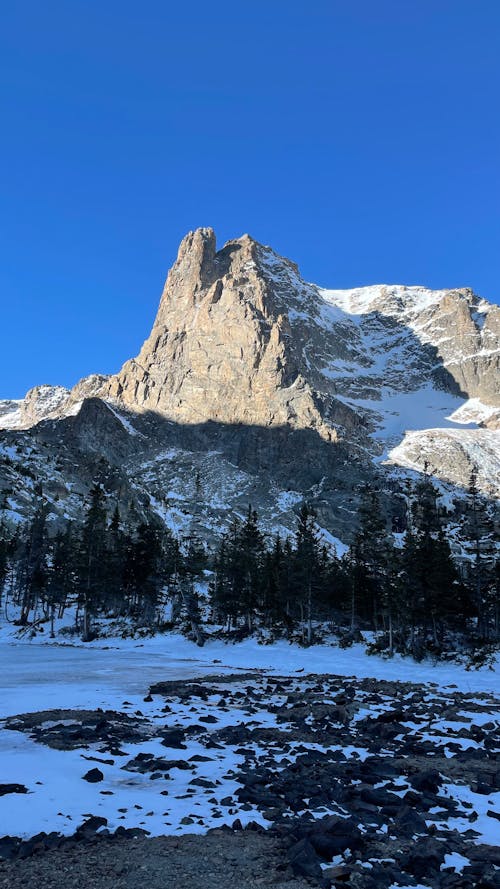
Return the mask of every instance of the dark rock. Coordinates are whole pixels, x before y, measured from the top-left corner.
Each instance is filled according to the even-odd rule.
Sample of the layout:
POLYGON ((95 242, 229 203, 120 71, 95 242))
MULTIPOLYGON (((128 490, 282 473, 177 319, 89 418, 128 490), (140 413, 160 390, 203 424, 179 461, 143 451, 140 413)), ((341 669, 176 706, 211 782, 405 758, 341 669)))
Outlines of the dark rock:
POLYGON ((138 827, 130 828, 125 828, 121 826, 115 830, 114 836, 119 837, 137 838, 149 836, 150 832, 144 829, 138 827))
POLYGON ((395 825, 399 832, 407 836, 412 836, 416 834, 427 834, 427 826, 425 820, 414 809, 407 806, 404 806, 397 815, 395 819, 395 825))
POLYGON ((180 728, 173 728, 164 733, 161 742, 163 746, 180 749, 186 749, 186 745, 184 744, 185 736, 184 730, 180 728))
POLYGON ((0 796, 16 793, 19 794, 24 794, 28 792, 28 789, 23 785, 15 783, 10 784, 0 784, 0 796))
POLYGON ((106 826, 108 822, 106 818, 100 816, 96 816, 92 815, 83 822, 77 829, 77 834, 86 833, 94 833, 102 827, 106 826))
POLYGON ((9 860, 17 857, 17 853, 20 843, 20 839, 17 837, 5 836, 0 839, 0 859, 9 860))
POLYGON ((196 778, 191 780, 189 785, 195 785, 204 788, 208 789, 212 789, 216 787, 215 782, 209 780, 201 777, 196 778))
POLYGON ((98 768, 94 768, 89 770, 86 774, 82 776, 84 780, 90 783, 97 783, 103 780, 104 776, 102 772, 98 768))
POLYGON ((309 878, 318 881, 323 885, 323 874, 314 849, 308 840, 302 839, 289 848, 288 855, 294 875, 309 878))
POLYGON ((431 768, 422 771, 410 777, 410 783, 412 787, 421 792, 424 791, 428 791, 432 793, 437 793, 443 781, 438 771, 431 768))
POLYGON ((446 845, 435 840, 425 838, 417 841, 410 851, 400 859, 400 865, 404 870, 419 879, 424 877, 428 877, 433 873, 439 872, 441 864, 443 863, 446 850, 446 845))
MULTIPOLYGON (((120 768, 129 771, 138 772, 142 774, 160 772, 167 773, 169 769, 177 765, 177 761, 168 760, 161 758, 156 758, 151 754, 141 753, 120 768)), ((183 765, 179 767, 189 769, 188 765, 182 761, 183 765)))

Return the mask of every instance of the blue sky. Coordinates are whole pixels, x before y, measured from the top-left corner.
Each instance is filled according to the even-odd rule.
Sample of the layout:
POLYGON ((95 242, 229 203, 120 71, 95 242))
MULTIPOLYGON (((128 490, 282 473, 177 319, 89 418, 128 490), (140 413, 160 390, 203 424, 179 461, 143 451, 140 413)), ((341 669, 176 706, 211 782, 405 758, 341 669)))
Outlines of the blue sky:
POLYGON ((500 3, 494 0, 271 0, 171 3, 160 0, 43 0, 24 0, 3 5, 0 35, 0 93, 2 109, 0 231, 0 397, 21 397, 29 386, 45 382, 69 385, 90 372, 112 372, 137 352, 152 323, 166 272, 186 231, 199 226, 213 225, 220 243, 247 232, 298 262, 304 277, 326 286, 343 287, 382 282, 447 287, 467 285, 492 301, 500 301, 500 166, 499 63, 500 3))

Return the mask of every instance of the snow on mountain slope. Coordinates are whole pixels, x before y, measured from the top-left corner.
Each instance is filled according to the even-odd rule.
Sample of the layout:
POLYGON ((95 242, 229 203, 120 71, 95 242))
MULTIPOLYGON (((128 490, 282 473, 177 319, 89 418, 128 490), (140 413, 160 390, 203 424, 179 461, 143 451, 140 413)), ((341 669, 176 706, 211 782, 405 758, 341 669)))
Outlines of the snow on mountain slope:
POLYGON ((478 469, 478 485, 487 496, 497 499, 500 495, 500 431, 477 429, 473 430, 469 429, 464 430, 435 428, 427 430, 406 433, 401 443, 388 453, 388 462, 412 469, 421 471, 425 463, 430 473, 449 478, 460 477, 466 478, 473 465, 478 469))
POLYGON ((408 384, 412 382, 417 354, 424 367, 426 376, 434 376, 441 386, 449 389, 455 382, 455 389, 463 395, 482 398, 486 403, 500 406, 500 385, 498 377, 500 354, 500 307, 489 304, 467 289, 433 291, 419 287, 407 287, 400 285, 379 285, 346 291, 324 290, 319 291, 326 302, 342 310, 350 321, 358 327, 360 348, 368 367, 367 376, 375 376, 382 371, 386 382, 398 372, 409 372, 408 384))
POLYGON ((377 463, 386 461, 422 471, 434 441, 437 445, 432 462, 436 476, 464 485, 474 463, 479 466, 479 484, 489 494, 500 495, 498 468, 495 459, 499 444, 494 434, 483 434, 481 426, 498 427, 500 415, 500 310, 466 289, 433 291, 425 288, 400 285, 378 285, 348 290, 329 290, 303 283, 294 264, 285 262, 268 248, 259 248, 260 266, 289 321, 293 340, 300 345, 303 371, 318 391, 327 393, 350 408, 367 424, 374 447, 372 456, 377 463), (419 450, 420 435, 424 436, 426 444, 419 450), (471 429, 478 430, 474 435, 462 434, 471 429), (439 434, 430 435, 429 430, 439 430, 439 434))
POLYGON ((249 501, 261 512, 265 526, 291 528, 301 500, 313 503, 326 534, 347 540, 355 515, 356 490, 368 480, 383 488, 384 473, 394 480, 398 471, 422 471, 427 463, 436 477, 464 489, 474 465, 479 467, 478 485, 490 497, 500 495, 498 428, 500 424, 500 308, 480 299, 470 289, 437 290, 399 285, 380 285, 344 290, 328 290, 302 280, 297 265, 245 235, 217 249, 214 231, 202 228, 184 237, 164 288, 154 327, 139 353, 111 378, 95 375, 81 381, 70 391, 60 387, 34 387, 21 402, 0 402, 0 427, 7 450, 0 471, 0 489, 15 490, 20 514, 27 509, 29 494, 22 469, 43 480, 45 490, 53 493, 53 505, 74 514, 71 498, 64 493, 65 474, 84 491, 99 455, 113 466, 114 490, 134 492, 172 527, 187 528, 200 501, 198 520, 216 533, 232 510, 243 513, 249 501))
POLYGON ((481 488, 492 497, 500 494, 500 437, 496 432, 479 429, 483 425, 497 425, 500 412, 499 363, 499 310, 468 290, 452 291, 432 291, 417 287, 379 286, 345 291, 321 291, 323 299, 346 313, 360 332, 360 371, 357 376, 353 368, 327 368, 323 371, 341 387, 351 390, 353 378, 356 386, 366 383, 365 398, 349 399, 349 405, 364 410, 375 425, 374 438, 384 441, 382 458, 409 468, 422 470, 427 462, 438 477, 464 482, 473 465, 478 466, 481 488), (379 381, 381 377, 384 384, 373 391, 369 380, 379 381))
POLYGON ((62 386, 42 384, 29 390, 23 399, 15 401, 0 400, 0 429, 29 429, 44 420, 72 416, 78 413, 85 398, 93 397, 101 389, 106 377, 99 375, 91 375, 78 383, 70 390, 62 386))
POLYGON ((70 391, 61 386, 40 385, 29 390, 24 399, 16 401, 0 401, 0 428, 9 429, 28 427, 48 417, 54 417, 59 415, 61 406, 67 399, 70 391))
POLYGON ((0 400, 0 429, 14 429, 19 427, 21 420, 21 409, 23 404, 23 400, 0 400))

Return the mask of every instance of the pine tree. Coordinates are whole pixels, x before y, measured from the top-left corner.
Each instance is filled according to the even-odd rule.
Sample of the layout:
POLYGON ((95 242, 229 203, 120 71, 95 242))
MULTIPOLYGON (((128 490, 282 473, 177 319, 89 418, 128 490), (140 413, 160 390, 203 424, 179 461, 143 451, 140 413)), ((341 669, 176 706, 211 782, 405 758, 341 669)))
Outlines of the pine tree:
POLYGON ((463 548, 470 553, 469 570, 467 580, 471 599, 477 615, 478 632, 480 637, 487 640, 498 622, 498 602, 496 594, 496 538, 493 520, 485 503, 481 497, 477 485, 477 466, 471 472, 467 494, 467 507, 463 532, 463 548))
POLYGON ((139 616, 149 624, 153 623, 163 581, 162 564, 162 554, 159 531, 157 527, 150 523, 142 522, 139 526, 128 553, 127 567, 126 572, 128 587, 134 603, 136 615, 139 616))
POLYGON ((294 582, 294 552, 291 538, 288 535, 284 542, 283 551, 283 564, 282 577, 284 610, 284 619, 290 629, 292 625, 292 610, 294 603, 296 592, 294 582))
POLYGON ((51 545, 51 557, 48 571, 47 594, 47 602, 50 618, 50 635, 54 638, 54 624, 56 613, 59 617, 63 616, 67 601, 70 599, 76 588, 76 579, 75 566, 76 560, 75 543, 70 522, 65 529, 58 531, 51 545))
POLYGON ((187 541, 186 553, 183 562, 183 568, 180 581, 180 589, 184 616, 197 643, 200 647, 204 645, 205 638, 201 627, 202 621, 198 592, 196 584, 198 579, 203 577, 207 562, 207 556, 206 551, 193 525, 187 541))
POLYGON ((343 621, 345 614, 351 610, 351 596, 352 588, 349 567, 349 558, 347 554, 343 559, 339 559, 335 551, 328 553, 328 557, 324 566, 325 580, 323 596, 323 604, 329 619, 333 622, 343 621))
POLYGON ((229 628, 236 625, 240 615, 244 616, 248 630, 251 631, 256 613, 263 605, 263 583, 265 554, 264 539, 258 527, 258 515, 249 505, 246 521, 242 522, 237 516, 233 517, 230 527, 222 541, 215 559, 215 579, 211 590, 212 600, 215 612, 227 622, 229 628))
POLYGON ((204 546, 197 533, 192 531, 187 539, 186 555, 184 560, 185 566, 185 572, 193 578, 200 578, 207 566, 207 554, 204 546))
POLYGON ((25 539, 21 545, 21 553, 18 559, 18 590, 21 607, 19 623, 24 627, 28 622, 30 613, 37 605, 46 588, 47 580, 47 528, 46 524, 48 508, 40 493, 36 508, 25 539))
POLYGON ((90 492, 89 501, 82 529, 80 548, 77 585, 79 602, 83 610, 83 626, 82 637, 83 641, 89 641, 91 637, 91 622, 98 609, 105 591, 107 550, 106 543, 106 516, 104 491, 100 484, 95 483, 90 492))
POLYGON ((408 524, 400 559, 401 563, 399 578, 403 617, 402 622, 403 629, 410 628, 410 643, 412 647, 415 634, 425 617, 425 594, 423 586, 422 571, 423 567, 421 561, 418 546, 418 542, 412 524, 408 524))
POLYGON ((235 538, 233 549, 231 555, 233 580, 235 584, 233 590, 240 604, 240 609, 245 615, 248 631, 252 631, 254 618, 260 598, 264 552, 264 539, 258 527, 258 517, 256 511, 249 505, 246 519, 235 538))
POLYGON ((0 608, 2 603, 3 597, 4 587, 7 575, 8 567, 8 560, 10 544, 10 539, 7 527, 3 517, 0 517, 0 608))
POLYGON ((306 638, 309 645, 312 641, 312 630, 313 614, 322 580, 321 573, 321 548, 319 536, 316 528, 314 511, 305 504, 300 509, 296 537, 296 542, 294 556, 293 584, 301 613, 301 619, 306 624, 306 638))
POLYGON ((270 627, 284 618, 287 589, 287 574, 284 551, 280 536, 277 534, 271 551, 266 550, 264 560, 262 586, 263 591, 261 605, 266 622, 270 627))
POLYGON ((420 627, 425 633, 431 630, 434 646, 442 646, 444 626, 452 613, 456 612, 457 596, 459 592, 458 573, 452 559, 449 543, 440 524, 437 503, 437 491, 428 478, 426 478, 415 487, 415 497, 411 509, 402 556, 402 575, 405 585, 407 611, 411 618, 412 630, 412 647, 415 647, 415 630, 420 627))
POLYGON ((238 613, 238 605, 234 599, 230 573, 230 549, 229 536, 224 534, 214 560, 214 576, 210 590, 213 614, 215 618, 223 622, 227 621, 227 631, 231 629, 232 622, 236 620, 238 613))
POLYGON ((382 617, 388 625, 391 637, 395 605, 392 580, 395 557, 394 548, 388 533, 386 522, 382 514, 379 498, 375 490, 363 488, 358 515, 359 526, 353 543, 351 563, 353 592, 352 600, 351 623, 356 612, 364 619, 372 622, 376 631, 382 617))
POLYGON ((103 602, 106 607, 110 607, 117 613, 123 612, 125 604, 125 572, 126 554, 131 544, 123 527, 118 505, 116 505, 106 533, 106 562, 104 568, 103 602))

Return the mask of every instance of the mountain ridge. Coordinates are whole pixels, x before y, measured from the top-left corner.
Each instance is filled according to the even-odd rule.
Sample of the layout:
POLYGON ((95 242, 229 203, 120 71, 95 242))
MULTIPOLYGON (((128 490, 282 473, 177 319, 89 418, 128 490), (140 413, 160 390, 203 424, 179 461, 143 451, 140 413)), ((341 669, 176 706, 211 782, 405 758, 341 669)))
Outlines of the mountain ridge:
MULTIPOLYGON (((333 535, 347 527, 339 512, 341 492, 354 491, 363 480, 381 486, 401 486, 409 473, 429 470, 442 484, 465 488, 473 466, 478 466, 478 484, 488 498, 499 497, 500 459, 500 308, 476 296, 470 288, 433 291, 417 286, 375 285, 347 290, 329 290, 302 280, 297 265, 245 234, 217 249, 214 230, 205 228, 186 234, 167 278, 152 330, 136 357, 128 360, 116 374, 87 376, 68 391, 62 387, 35 386, 20 402, 0 402, 0 448, 27 450, 40 440, 55 453, 61 432, 68 448, 75 447, 89 474, 99 448, 99 423, 118 441, 124 433, 134 443, 126 470, 119 466, 121 445, 103 444, 100 456, 124 475, 123 485, 133 491, 135 477, 143 478, 143 470, 133 458, 134 450, 155 463, 158 479, 141 483, 141 497, 157 499, 159 478, 169 486, 176 473, 175 459, 161 466, 163 439, 171 434, 174 448, 192 454, 201 438, 209 451, 219 435, 221 487, 232 474, 227 456, 239 472, 248 470, 259 495, 256 504, 267 510, 267 501, 297 489, 290 500, 292 511, 301 500, 316 497, 309 489, 322 482, 322 472, 335 479, 341 490, 325 495, 329 504, 322 509, 325 529, 333 535), (288 440, 300 441, 305 453, 291 456, 288 440), (311 487, 311 474, 300 461, 318 465, 317 477, 311 487), (263 441, 274 442, 264 470, 263 441), (288 455, 288 480, 276 440, 288 455)), ((0 490, 13 481, 9 475, 0 468, 0 490)), ((227 513, 240 498, 231 487, 227 513)))

